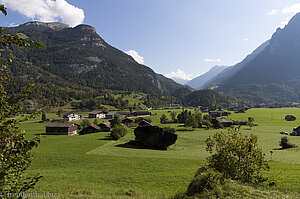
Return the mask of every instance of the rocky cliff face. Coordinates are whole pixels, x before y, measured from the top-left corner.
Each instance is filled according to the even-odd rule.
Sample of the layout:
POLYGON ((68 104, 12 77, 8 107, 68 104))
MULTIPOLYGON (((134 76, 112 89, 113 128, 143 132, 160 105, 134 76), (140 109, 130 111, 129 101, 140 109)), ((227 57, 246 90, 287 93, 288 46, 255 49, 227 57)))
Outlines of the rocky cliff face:
MULTIPOLYGON (((41 43, 45 46, 45 50, 12 48, 14 54, 16 58, 11 68, 12 72, 17 79, 30 80, 37 82, 42 88, 51 85, 58 87, 65 87, 71 89, 82 90, 83 88, 95 90, 104 89, 135 91, 147 93, 164 94, 170 94, 168 81, 159 80, 157 76, 152 69, 146 66, 138 64, 132 57, 106 43, 97 33, 94 27, 87 25, 81 25, 71 28, 64 24, 56 23, 29 22, 13 28, 6 28, 13 33, 21 34, 25 37, 41 43)), ((176 83, 175 87, 182 87, 176 83)))

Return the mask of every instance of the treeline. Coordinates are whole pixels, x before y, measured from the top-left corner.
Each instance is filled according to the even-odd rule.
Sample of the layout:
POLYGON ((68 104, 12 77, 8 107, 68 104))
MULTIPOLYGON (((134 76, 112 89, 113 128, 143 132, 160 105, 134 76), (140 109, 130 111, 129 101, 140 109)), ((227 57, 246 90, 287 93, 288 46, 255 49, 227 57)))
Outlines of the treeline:
POLYGON ((181 88, 177 90, 172 94, 178 99, 179 99, 184 106, 195 106, 193 107, 202 106, 207 106, 205 107, 213 106, 217 106, 226 107, 235 102, 236 100, 235 98, 229 97, 222 94, 216 91, 210 90, 203 90, 191 91, 190 89, 186 88, 181 88))

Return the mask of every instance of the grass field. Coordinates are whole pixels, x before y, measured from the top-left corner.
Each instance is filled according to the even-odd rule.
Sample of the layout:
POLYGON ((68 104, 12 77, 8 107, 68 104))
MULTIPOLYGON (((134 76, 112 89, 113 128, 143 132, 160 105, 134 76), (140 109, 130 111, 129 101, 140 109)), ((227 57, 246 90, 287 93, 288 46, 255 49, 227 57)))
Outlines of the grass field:
MULTIPOLYGON (((194 131, 180 127, 176 124, 166 125, 177 129, 178 141, 166 151, 128 148, 125 144, 134 138, 133 129, 129 129, 129 133, 121 140, 113 141, 109 139, 109 133, 100 133, 77 136, 43 136, 41 144, 33 152, 34 158, 27 174, 40 173, 43 177, 37 185, 34 191, 41 192, 50 192, 57 193, 59 198, 167 198, 173 196, 178 192, 182 192, 186 190, 195 173, 209 154, 205 150, 205 138, 220 130, 213 130, 195 129, 194 131)), ((243 134, 256 134, 259 138, 259 144, 263 149, 272 169, 264 174, 277 183, 276 189, 287 192, 291 191, 300 195, 300 148, 282 150, 278 150, 281 136, 279 132, 284 130, 290 132, 294 126, 299 126, 300 122, 288 122, 283 119, 286 114, 292 114, 300 119, 300 109, 294 108, 285 108, 283 109, 252 109, 243 114, 233 114, 229 117, 236 120, 246 120, 249 116, 254 117, 255 121, 259 126, 253 127, 251 131, 247 126, 241 128, 243 134), (272 160, 270 153, 271 149, 273 151, 272 160)), ((45 132, 46 123, 28 123, 21 126, 25 130, 28 138, 45 132)), ((165 114, 170 117, 169 111, 152 111, 157 115, 151 116, 153 123, 158 123, 161 114, 165 114)), ((289 136, 290 141, 300 147, 300 137, 289 136)))

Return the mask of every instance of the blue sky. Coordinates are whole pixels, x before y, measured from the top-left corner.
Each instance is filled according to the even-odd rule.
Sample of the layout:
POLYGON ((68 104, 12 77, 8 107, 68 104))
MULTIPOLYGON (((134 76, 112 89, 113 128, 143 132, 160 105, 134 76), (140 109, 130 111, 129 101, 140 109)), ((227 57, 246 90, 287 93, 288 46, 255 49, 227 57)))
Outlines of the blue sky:
POLYGON ((94 26, 99 34, 106 42, 119 49, 130 54, 140 62, 153 69, 157 73, 173 75, 184 78, 190 78, 208 71, 213 65, 233 65, 240 61, 262 43, 270 38, 278 27, 283 27, 295 13, 300 12, 300 0, 202 0, 55 0, 0 0, 8 9, 8 16, 1 16, 0 26, 11 26, 21 24, 31 20, 56 21, 67 23, 72 26, 82 23, 94 26))

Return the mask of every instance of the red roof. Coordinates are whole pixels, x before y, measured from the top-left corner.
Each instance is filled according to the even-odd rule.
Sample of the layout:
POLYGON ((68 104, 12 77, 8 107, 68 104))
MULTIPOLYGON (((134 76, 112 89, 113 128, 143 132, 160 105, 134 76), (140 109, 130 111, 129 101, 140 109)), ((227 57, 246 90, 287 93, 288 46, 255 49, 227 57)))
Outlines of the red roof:
POLYGON ((62 128, 67 127, 67 128, 72 126, 76 124, 73 123, 50 123, 45 127, 61 127, 62 128))
POLYGON ((100 128, 100 127, 94 124, 90 124, 90 126, 97 130, 101 129, 100 128))

